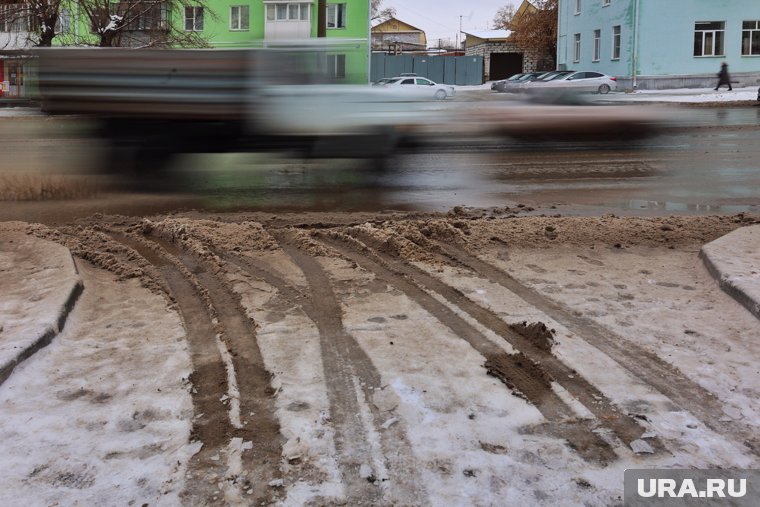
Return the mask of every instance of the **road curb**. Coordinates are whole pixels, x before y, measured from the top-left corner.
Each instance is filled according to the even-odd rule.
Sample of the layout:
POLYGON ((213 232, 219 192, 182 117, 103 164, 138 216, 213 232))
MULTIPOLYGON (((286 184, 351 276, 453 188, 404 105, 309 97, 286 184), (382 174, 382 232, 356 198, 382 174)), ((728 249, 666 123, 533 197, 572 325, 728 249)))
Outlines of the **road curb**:
POLYGON ((735 299, 756 317, 760 320, 760 226, 748 226, 736 230, 703 246, 698 254, 710 274, 715 278, 722 290, 735 299))
POLYGON ((32 356, 38 351, 49 345, 56 336, 63 330, 68 317, 75 306, 84 289, 84 284, 81 278, 73 256, 70 256, 74 276, 71 281, 71 285, 67 292, 68 295, 56 313, 55 318, 52 324, 48 324, 39 334, 39 335, 26 346, 22 348, 11 358, 3 364, 0 364, 0 385, 2 385, 11 375, 16 367, 24 361, 32 356))

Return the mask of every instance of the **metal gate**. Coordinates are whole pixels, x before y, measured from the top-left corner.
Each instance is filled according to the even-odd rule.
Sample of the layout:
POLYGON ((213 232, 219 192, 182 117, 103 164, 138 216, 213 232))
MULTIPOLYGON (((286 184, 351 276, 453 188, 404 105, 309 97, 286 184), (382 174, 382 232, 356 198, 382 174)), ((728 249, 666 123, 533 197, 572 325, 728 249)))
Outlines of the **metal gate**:
POLYGON ((400 55, 388 55, 384 53, 372 53, 371 60, 370 78, 373 82, 386 77, 394 77, 404 73, 413 73, 430 79, 438 83, 457 85, 461 86, 468 85, 478 85, 483 84, 484 61, 482 56, 422 56, 400 55))

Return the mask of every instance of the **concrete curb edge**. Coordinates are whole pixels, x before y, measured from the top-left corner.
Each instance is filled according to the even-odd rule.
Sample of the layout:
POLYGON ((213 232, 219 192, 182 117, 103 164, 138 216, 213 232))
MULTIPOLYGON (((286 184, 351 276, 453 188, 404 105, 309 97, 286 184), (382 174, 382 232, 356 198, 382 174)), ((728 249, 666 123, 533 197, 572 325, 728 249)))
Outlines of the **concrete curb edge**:
MULTIPOLYGON (((49 345, 52 341, 63 329, 69 315, 75 306, 80 296, 84 290, 84 285, 81 278, 77 277, 64 303, 58 312, 55 326, 51 325, 44 330, 37 339, 33 341, 30 345, 22 350, 12 359, 5 364, 0 366, 0 386, 7 380, 18 365, 33 355, 38 351, 49 345)), ((72 256, 72 260, 74 267, 74 271, 78 276, 78 269, 72 256)))
POLYGON ((718 283, 721 289, 733 298, 760 320, 760 302, 757 301, 745 291, 731 280, 724 276, 716 265, 715 261, 713 260, 703 246, 700 250, 699 255, 708 271, 711 275, 718 283))

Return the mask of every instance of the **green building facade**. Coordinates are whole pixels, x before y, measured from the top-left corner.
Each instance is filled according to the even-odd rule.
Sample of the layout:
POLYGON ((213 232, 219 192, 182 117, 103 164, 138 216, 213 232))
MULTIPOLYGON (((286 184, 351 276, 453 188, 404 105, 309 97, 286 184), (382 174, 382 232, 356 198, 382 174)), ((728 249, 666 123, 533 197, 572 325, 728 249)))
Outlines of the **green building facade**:
MULTIPOLYGON (((173 44, 174 47, 208 47, 217 49, 274 47, 310 43, 326 43, 327 64, 335 82, 354 83, 367 83, 369 79, 370 0, 344 0, 327 2, 325 39, 317 39, 317 0, 207 0, 194 6, 176 3, 170 7, 158 1, 153 9, 143 8, 139 16, 131 16, 128 27, 123 28, 119 42, 113 45, 138 47, 150 45, 151 38, 160 37, 162 32, 173 32, 172 39, 185 38, 183 43, 173 44)), ((71 0, 62 10, 55 46, 99 46, 99 37, 76 0, 71 0)))

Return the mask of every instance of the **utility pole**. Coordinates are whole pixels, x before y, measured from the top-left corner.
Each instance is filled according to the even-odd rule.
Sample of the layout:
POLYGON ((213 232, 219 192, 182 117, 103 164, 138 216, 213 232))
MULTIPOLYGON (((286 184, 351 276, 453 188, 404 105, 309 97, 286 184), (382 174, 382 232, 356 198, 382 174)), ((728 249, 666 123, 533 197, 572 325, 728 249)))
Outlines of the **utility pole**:
POLYGON ((327 0, 318 0, 317 5, 317 36, 322 38, 326 37, 326 30, 327 0))
MULTIPOLYGON (((459 18, 459 35, 462 35, 462 15, 460 15, 459 18)), ((460 49, 459 42, 458 45, 457 50, 459 50, 460 49)), ((462 37, 462 42, 464 42, 464 40, 462 37)))

